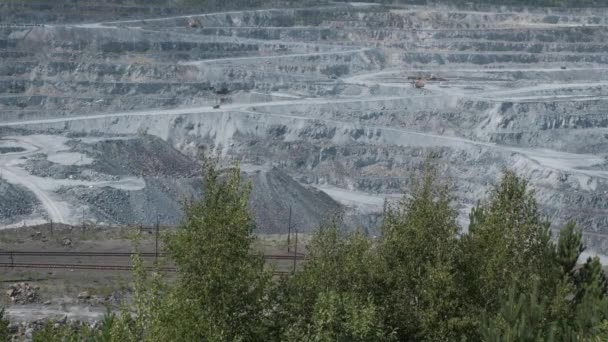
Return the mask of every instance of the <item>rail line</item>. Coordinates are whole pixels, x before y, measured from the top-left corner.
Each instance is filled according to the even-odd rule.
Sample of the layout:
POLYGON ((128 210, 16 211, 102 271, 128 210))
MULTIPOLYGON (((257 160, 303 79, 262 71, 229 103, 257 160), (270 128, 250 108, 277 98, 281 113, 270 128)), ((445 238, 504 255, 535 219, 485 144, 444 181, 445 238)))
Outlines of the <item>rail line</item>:
MULTIPOLYGON (((90 265, 82 264, 48 264, 26 263, 0 263, 0 267, 9 268, 31 268, 54 269, 86 270, 105 270, 132 271, 134 267, 125 265, 96 265, 88 264, 90 265)), ((159 270, 165 272, 177 272, 177 267, 162 267, 158 268, 150 266, 143 267, 148 271, 152 271, 159 270)), ((284 275, 292 273, 288 271, 273 271, 273 275, 284 275)))
MULTIPOLYGON (((0 256, 7 256, 11 257, 24 256, 38 256, 51 257, 51 256, 74 257, 130 257, 138 254, 142 257, 163 257, 167 256, 167 253, 144 252, 137 253, 129 252, 64 252, 60 251, 54 252, 44 251, 46 252, 30 251, 0 251, 0 256)), ((297 254, 266 254, 262 256, 268 260, 304 260, 305 254, 299 253, 297 254)))
MULTIPOLYGON (((133 271, 133 266, 129 264, 122 265, 114 264, 94 264, 70 263, 34 262, 27 260, 29 262, 19 262, 15 260, 19 257, 34 257, 34 259, 56 257, 76 258, 79 257, 109 257, 128 258, 137 254, 145 258, 164 257, 169 255, 166 253, 144 252, 137 253, 129 252, 96 252, 76 251, 72 252, 58 251, 0 251, 0 257, 5 258, 4 262, 0 262, 0 268, 26 268, 49 269, 91 270, 94 271, 133 271)), ((294 261, 294 270, 296 263, 305 259, 305 255, 299 253, 290 255, 280 254, 267 254, 263 255, 265 260, 277 260, 294 261)), ((158 268, 150 265, 143 266, 146 271, 176 272, 178 267, 172 266, 167 266, 158 268)), ((288 271, 278 271, 274 270, 272 275, 285 275, 293 272, 288 271)))
MULTIPOLYGON (((109 265, 77 264, 50 264, 44 263, 40 264, 38 263, 0 263, 0 267, 15 268, 34 268, 57 269, 68 269, 91 270, 114 270, 129 271, 133 270, 133 267, 129 265, 109 265)), ((162 267, 158 269, 162 271, 173 272, 177 271, 175 267, 162 267)), ((145 266, 145 270, 156 270, 157 268, 149 266, 145 266)))
POLYGON ((74 256, 97 256, 120 257, 130 257, 136 254, 138 254, 143 257, 155 257, 157 256, 162 257, 167 255, 164 253, 144 252, 140 253, 122 252, 56 252, 47 252, 25 251, 0 251, 0 256, 65 256, 69 257, 74 256))

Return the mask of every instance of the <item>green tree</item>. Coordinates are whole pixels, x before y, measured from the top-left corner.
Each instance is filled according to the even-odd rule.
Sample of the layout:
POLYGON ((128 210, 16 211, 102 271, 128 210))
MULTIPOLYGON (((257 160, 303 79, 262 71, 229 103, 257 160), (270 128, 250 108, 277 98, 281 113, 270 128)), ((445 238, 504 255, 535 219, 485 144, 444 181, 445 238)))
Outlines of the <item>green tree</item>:
POLYGON ((169 292, 169 284, 162 280, 164 276, 160 271, 160 262, 155 262, 155 270, 152 272, 148 272, 140 255, 140 246, 141 234, 138 230, 132 237, 133 253, 131 259, 133 267, 133 281, 132 285, 133 295, 133 302, 131 307, 124 305, 118 317, 109 317, 105 320, 110 327, 103 329, 104 334, 108 329, 111 337, 111 341, 134 342, 153 339, 159 335, 163 335, 166 330, 162 320, 166 311, 172 311, 170 300, 171 297, 166 294, 169 292))
POLYGON ((11 335, 9 332, 9 326, 10 322, 9 321, 6 317, 6 313, 4 308, 0 310, 0 341, 10 341, 11 339, 11 335))
POLYGON ((605 295, 605 280, 598 259, 588 259, 581 272, 586 275, 580 277, 585 279, 579 286, 583 291, 579 299, 573 299, 573 293, 559 290, 560 289, 573 289, 573 287, 563 287, 563 283, 558 283, 554 292, 556 298, 550 299, 551 293, 547 295, 539 292, 537 286, 533 286, 532 292, 523 292, 517 285, 509 288, 509 294, 502 302, 496 314, 485 313, 480 330, 481 338, 486 341, 599 341, 608 336, 608 305, 605 295), (552 307, 556 299, 567 303, 567 310, 556 315, 552 307))
MULTIPOLYGON (((559 326, 564 327, 572 320, 573 310, 573 304, 572 299, 576 291, 575 284, 575 277, 577 273, 576 265, 581 253, 584 249, 582 242, 582 231, 576 228, 574 222, 568 222, 560 231, 559 238, 556 246, 555 261, 558 271, 555 275, 553 297, 549 305, 547 315, 547 319, 557 322, 559 326)), ((566 329, 558 330, 563 338, 569 334, 566 329)))
POLYGON ((277 340, 324 341, 352 341, 387 340, 391 338, 391 334, 384 331, 381 319, 381 313, 371 296, 378 286, 374 278, 374 254, 370 240, 358 233, 343 234, 339 231, 342 222, 341 215, 336 215, 316 232, 307 246, 306 262, 294 275, 282 280, 277 288, 278 309, 275 313, 276 321, 279 325, 274 329, 280 332, 277 340))
POLYGON ((312 323, 304 338, 299 340, 322 341, 332 342, 333 341, 376 341, 389 340, 393 337, 383 331, 381 323, 379 310, 370 297, 364 301, 356 296, 345 293, 339 293, 330 290, 319 293, 315 303, 312 318, 312 323))
POLYGON ((547 301, 538 291, 538 286, 533 286, 532 291, 528 293, 519 291, 517 284, 509 288, 507 296, 503 299, 496 314, 484 314, 484 316, 489 315, 490 319, 484 317, 480 329, 482 340, 490 342, 526 342, 555 341, 555 327, 547 321, 547 301))
POLYGON ((267 308, 267 296, 272 274, 264 268, 264 257, 252 251, 254 223, 247 207, 250 190, 249 184, 243 181, 238 165, 230 169, 225 176, 221 174, 213 160, 206 160, 204 177, 203 198, 189 204, 185 210, 185 218, 178 230, 167 238, 167 250, 178 269, 176 284, 167 288, 159 310, 152 310, 156 328, 147 337, 152 340, 177 341, 263 341, 267 332, 264 312, 267 308))
POLYGON ((557 261, 561 269, 563 274, 571 274, 574 270, 581 253, 584 251, 584 247, 582 243, 582 231, 577 229, 574 222, 569 222, 561 229, 558 241, 556 254, 557 261))
POLYGON ((486 202, 479 202, 470 214, 472 218, 468 233, 463 238, 464 257, 461 266, 466 287, 467 295, 473 306, 483 311, 495 312, 500 304, 500 298, 508 294, 509 286, 517 286, 523 291, 530 291, 534 283, 538 282, 539 291, 543 292, 552 287, 556 270, 554 258, 555 251, 550 239, 549 227, 550 223, 541 217, 535 198, 526 181, 518 177, 511 171, 506 171, 500 183, 494 190, 486 202))
POLYGON ((465 284, 470 284, 468 297, 478 301, 471 306, 482 318, 479 332, 483 340, 494 341, 578 341, 593 340, 605 333, 606 311, 608 307, 605 296, 607 283, 598 259, 589 259, 582 268, 577 268, 577 262, 584 248, 582 244, 582 233, 571 221, 562 228, 556 245, 549 241, 548 223, 540 218, 532 192, 526 189, 526 182, 508 171, 487 204, 480 204, 472 211, 470 232, 463 240, 465 255, 462 266, 465 284))
POLYGON ((582 232, 576 228, 573 223, 568 223, 561 231, 557 246, 556 261, 562 269, 563 279, 558 283, 551 309, 547 314, 548 319, 554 320, 557 327, 557 338, 564 341, 572 341, 591 340, 606 333, 605 327, 608 316, 608 300, 606 296, 608 283, 600 262, 598 258, 589 258, 582 267, 577 267, 576 263, 584 249, 582 242, 582 232), (559 306, 559 310, 554 309, 559 306))
POLYGON ((382 290, 378 295, 378 303, 383 307, 387 326, 396 330, 399 340, 451 340, 460 336, 460 331, 469 324, 461 314, 460 290, 456 278, 456 262, 459 256, 458 226, 456 222, 457 213, 451 206, 452 198, 447 185, 439 183, 436 178, 436 171, 428 165, 422 178, 413 182, 411 198, 404 197, 397 206, 386 205, 381 228, 382 236, 378 245, 379 260, 378 267, 381 273, 379 280, 382 290))
POLYGON ((589 258, 580 270, 577 276, 576 287, 576 292, 574 300, 576 306, 574 318, 574 328, 578 331, 580 336, 588 337, 593 335, 601 324, 608 319, 608 297, 606 299, 607 281, 598 257, 593 258, 589 258))
POLYGON ((75 326, 69 325, 64 325, 54 326, 53 322, 49 321, 44 324, 42 328, 34 332, 32 336, 32 342, 77 342, 88 341, 91 339, 92 333, 88 326, 84 325, 79 325, 75 326))

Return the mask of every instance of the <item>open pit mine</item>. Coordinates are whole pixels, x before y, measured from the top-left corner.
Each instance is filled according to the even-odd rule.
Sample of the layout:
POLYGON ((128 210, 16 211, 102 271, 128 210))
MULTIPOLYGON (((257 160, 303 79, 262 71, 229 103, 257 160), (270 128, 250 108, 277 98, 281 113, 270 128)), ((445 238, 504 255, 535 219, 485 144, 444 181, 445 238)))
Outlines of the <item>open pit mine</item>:
POLYGON ((511 169, 530 180, 543 211, 557 229, 569 219, 583 226, 589 247, 599 252, 608 252, 608 9, 422 6, 335 2, 282 6, 208 13, 200 8, 171 7, 160 1, 120 6, 81 2, 0 2, 0 224, 5 227, 54 222, 79 225, 83 220, 96 225, 179 223, 183 200, 201 195, 199 155, 216 154, 226 164, 238 161, 254 186, 251 201, 259 233, 286 233, 290 212, 301 233, 315 229, 329 213, 343 209, 348 226, 374 235, 384 200, 393 201, 403 195, 426 159, 433 159, 441 176, 451 181, 464 230, 469 209, 490 190, 503 170, 511 169))

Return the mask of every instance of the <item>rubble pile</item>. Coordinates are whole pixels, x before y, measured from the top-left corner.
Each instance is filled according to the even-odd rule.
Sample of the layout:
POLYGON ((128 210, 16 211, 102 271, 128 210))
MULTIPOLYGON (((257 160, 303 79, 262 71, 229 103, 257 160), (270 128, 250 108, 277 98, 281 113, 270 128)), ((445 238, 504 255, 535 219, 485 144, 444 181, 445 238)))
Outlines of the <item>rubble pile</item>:
POLYGON ((8 327, 8 332, 12 337, 14 341, 32 340, 35 331, 42 329, 47 324, 51 323, 55 329, 62 326, 68 326, 75 331, 79 330, 82 326, 87 326, 92 330, 99 329, 99 321, 85 322, 73 319, 68 319, 67 315, 56 319, 41 319, 25 322, 11 322, 8 327))
POLYGON ((87 291, 82 291, 77 296, 77 303, 80 304, 96 306, 112 306, 117 307, 121 301, 123 297, 117 290, 111 294, 106 296, 98 295, 94 295, 87 291))
POLYGON ((8 296, 13 304, 27 304, 36 303, 40 301, 39 292, 39 287, 25 282, 17 283, 11 285, 9 290, 6 292, 8 296))

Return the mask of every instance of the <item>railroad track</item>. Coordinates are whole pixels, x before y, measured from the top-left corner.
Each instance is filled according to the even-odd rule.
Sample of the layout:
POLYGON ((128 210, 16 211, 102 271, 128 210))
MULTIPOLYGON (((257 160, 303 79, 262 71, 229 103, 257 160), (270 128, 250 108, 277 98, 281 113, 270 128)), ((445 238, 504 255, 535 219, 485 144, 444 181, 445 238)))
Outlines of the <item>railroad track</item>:
MULTIPOLYGON (((61 264, 39 263, 0 263, 0 267, 19 268, 35 268, 58 269, 67 269, 90 270, 117 270, 128 271, 133 270, 133 267, 129 265, 106 265, 88 264, 90 265, 82 264, 61 264)), ((163 267, 159 270, 170 272, 175 272, 177 268, 173 267, 163 267)), ((146 266, 146 270, 154 270, 157 268, 146 266)))
MULTIPOLYGON (((132 252, 97 252, 75 251, 71 252, 59 251, 0 251, 0 258, 4 259, 0 263, 0 268, 17 268, 50 269, 87 270, 98 271, 132 271, 133 267, 127 262, 121 265, 117 264, 91 263, 86 264, 81 261, 82 258, 129 258, 137 254, 132 252), (53 258, 62 258, 69 259, 67 263, 58 260, 53 258), (18 260, 23 257, 27 260, 18 260), (42 263, 38 261, 44 259, 42 263)), ((295 262, 304 260, 305 256, 301 253, 289 255, 281 254, 265 254, 263 257, 267 260, 274 260, 278 261, 282 260, 295 262)), ((177 268, 173 266, 168 266, 157 268, 148 264, 144 265, 144 269, 148 271, 159 270, 165 272, 176 272, 177 268)), ((165 257, 168 253, 140 252, 139 255, 143 258, 165 257)), ((292 272, 286 271, 274 271, 272 275, 282 275, 289 274, 292 272)))
MULTIPOLYGON (((50 269, 59 269, 82 270, 105 270, 112 271, 110 270, 125 271, 132 271, 133 267, 129 265, 98 265, 88 264, 90 265, 82 264, 53 264, 45 263, 41 264, 37 263, 0 263, 0 267, 9 268, 27 268, 50 269)), ((162 267, 158 268, 150 266, 143 267, 148 271, 152 271, 159 270, 165 272, 177 272, 177 267, 162 267)), ((284 275, 292 273, 288 271, 273 271, 273 275, 284 275)))
MULTIPOLYGON (((63 251, 55 252, 22 251, 0 251, 0 256, 16 257, 21 256, 30 256, 53 257, 130 257, 138 254, 142 257, 164 257, 168 255, 166 253, 144 252, 139 253, 125 252, 61 252, 63 251)), ((304 254, 299 253, 290 255, 280 254, 265 254, 264 258, 268 260, 302 260, 305 258, 304 254)))
MULTIPOLYGON (((119 257, 131 257, 137 253, 125 252, 47 252, 25 251, 0 251, 0 256, 54 256, 77 257, 92 257, 96 256, 119 257)), ((166 253, 143 252, 138 254, 143 257, 153 257, 160 256, 158 257, 166 256, 166 253)))

